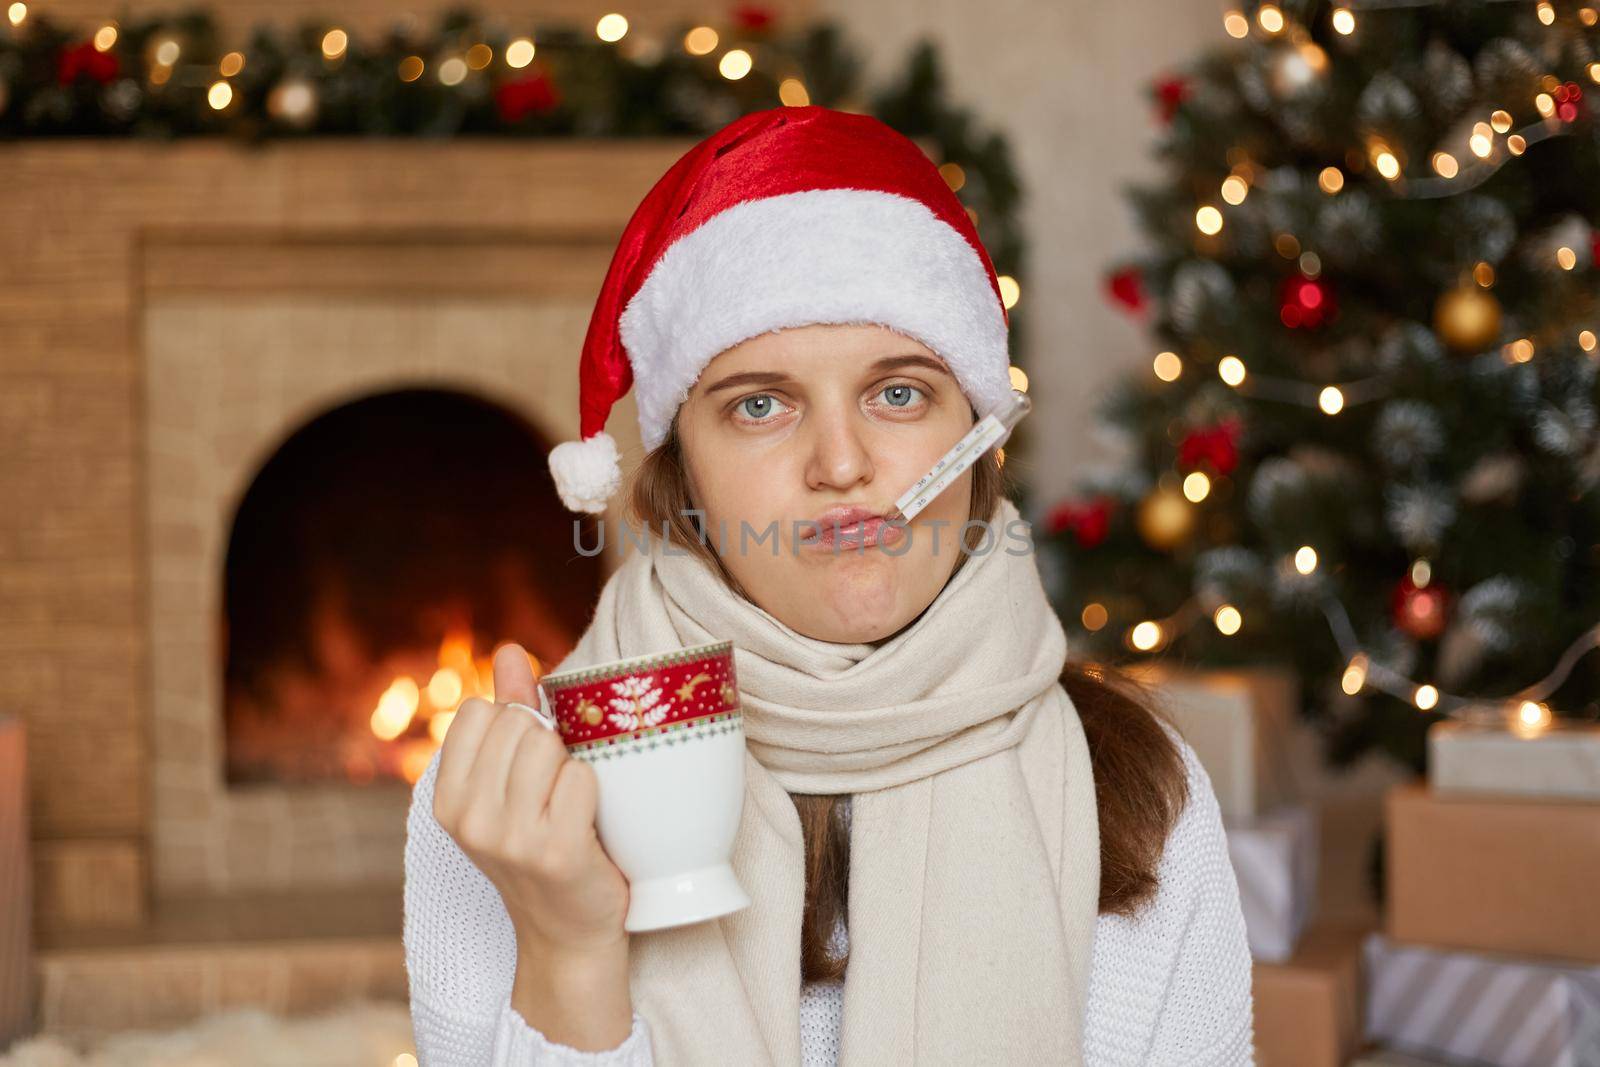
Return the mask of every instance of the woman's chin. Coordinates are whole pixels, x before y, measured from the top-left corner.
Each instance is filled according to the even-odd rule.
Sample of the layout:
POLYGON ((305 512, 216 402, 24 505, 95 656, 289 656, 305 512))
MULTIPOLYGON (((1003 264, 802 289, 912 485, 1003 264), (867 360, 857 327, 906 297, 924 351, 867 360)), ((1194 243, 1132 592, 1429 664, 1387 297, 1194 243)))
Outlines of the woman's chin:
POLYGON ((809 588, 814 591, 812 613, 817 622, 833 632, 821 639, 842 643, 865 643, 879 640, 896 632, 909 620, 903 598, 901 577, 894 558, 868 555, 833 559, 818 573, 809 588))

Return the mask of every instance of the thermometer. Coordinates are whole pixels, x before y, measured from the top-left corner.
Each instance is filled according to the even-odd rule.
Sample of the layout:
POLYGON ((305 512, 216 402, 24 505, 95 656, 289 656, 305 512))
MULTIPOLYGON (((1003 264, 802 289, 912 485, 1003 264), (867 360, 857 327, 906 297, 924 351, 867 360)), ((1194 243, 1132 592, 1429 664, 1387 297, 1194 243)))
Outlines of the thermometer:
POLYGON ((883 518, 886 523, 908 521, 925 508, 946 488, 1002 438, 1031 410, 1032 404, 1025 393, 1013 389, 1009 402, 985 416, 898 499, 894 510, 883 518))

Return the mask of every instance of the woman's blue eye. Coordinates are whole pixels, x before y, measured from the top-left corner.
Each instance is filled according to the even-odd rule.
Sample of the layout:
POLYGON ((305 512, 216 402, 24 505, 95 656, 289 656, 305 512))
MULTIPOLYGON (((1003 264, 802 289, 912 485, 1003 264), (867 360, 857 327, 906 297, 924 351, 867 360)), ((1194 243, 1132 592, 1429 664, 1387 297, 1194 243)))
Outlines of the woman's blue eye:
POLYGON ((741 412, 754 419, 761 419, 771 412, 774 398, 768 395, 757 395, 743 399, 740 403, 741 412), (761 405, 760 410, 752 409, 751 404, 761 405))
POLYGON ((892 406, 902 407, 910 405, 913 401, 911 394, 917 394, 921 391, 913 386, 903 384, 886 387, 882 392, 892 406))

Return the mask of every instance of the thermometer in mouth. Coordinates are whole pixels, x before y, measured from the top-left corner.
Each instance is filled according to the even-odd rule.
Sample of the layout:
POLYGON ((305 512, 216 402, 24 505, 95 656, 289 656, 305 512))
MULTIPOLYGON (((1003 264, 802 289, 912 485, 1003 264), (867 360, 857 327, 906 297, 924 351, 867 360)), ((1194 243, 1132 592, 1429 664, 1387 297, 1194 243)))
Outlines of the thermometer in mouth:
POLYGON ((883 518, 885 523, 906 522, 922 511, 944 490, 1000 440, 1031 410, 1032 405, 1026 393, 1013 390, 1008 404, 985 416, 898 499, 895 508, 883 518))

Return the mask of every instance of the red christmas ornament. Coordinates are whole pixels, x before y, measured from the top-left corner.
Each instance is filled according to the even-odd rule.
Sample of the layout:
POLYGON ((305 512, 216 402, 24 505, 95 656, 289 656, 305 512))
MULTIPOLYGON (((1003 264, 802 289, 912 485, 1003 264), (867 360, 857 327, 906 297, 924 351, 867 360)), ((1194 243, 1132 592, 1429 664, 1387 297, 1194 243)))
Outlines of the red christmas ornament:
POLYGON ((1407 573, 1396 586, 1392 600, 1392 609, 1395 626, 1418 640, 1432 640, 1442 634, 1447 625, 1451 598, 1447 590, 1439 582, 1430 582, 1427 586, 1418 587, 1407 573))
POLYGON ((1091 549, 1102 543, 1108 535, 1110 520, 1116 504, 1115 499, 1107 495, 1101 495, 1085 501, 1066 501, 1056 506, 1047 516, 1046 525, 1052 535, 1070 531, 1082 548, 1091 549))
POLYGON ((759 33, 770 29, 776 18, 775 12, 768 7, 752 4, 739 4, 733 8, 733 17, 736 24, 742 30, 759 33))
POLYGON ((1576 82, 1568 82, 1557 87, 1552 94, 1557 103, 1556 114, 1561 121, 1569 123, 1576 121, 1580 112, 1580 104, 1583 94, 1581 87, 1576 82))
POLYGON ((1143 284, 1142 272, 1138 268, 1129 267, 1115 271, 1105 278, 1106 292, 1111 300, 1136 315, 1140 315, 1147 309, 1148 301, 1143 284))
POLYGON ((97 83, 104 85, 116 77, 119 72, 119 62, 115 54, 98 50, 91 40, 62 51, 57 57, 57 72, 60 85, 70 85, 82 74, 86 74, 97 83))
POLYGON ((553 81, 542 70, 528 76, 502 83, 495 88, 495 100, 501 120, 508 123, 516 122, 528 114, 543 114, 552 110, 560 103, 561 97, 553 81))
POLYGON ((1238 440, 1242 430, 1242 423, 1238 417, 1230 417, 1213 426, 1190 431, 1179 444, 1177 460, 1180 469, 1190 471, 1207 464, 1217 475, 1226 475, 1236 467, 1238 460, 1238 440))
POLYGON ((1190 94, 1190 86, 1188 80, 1180 76, 1168 76, 1155 81, 1154 90, 1158 107, 1158 112, 1163 123, 1170 124, 1174 119, 1178 109, 1190 94))
POLYGON ((1325 280, 1296 274, 1286 278, 1280 288, 1280 319, 1286 327, 1314 329, 1335 318, 1337 314, 1337 306, 1332 288, 1325 280))

